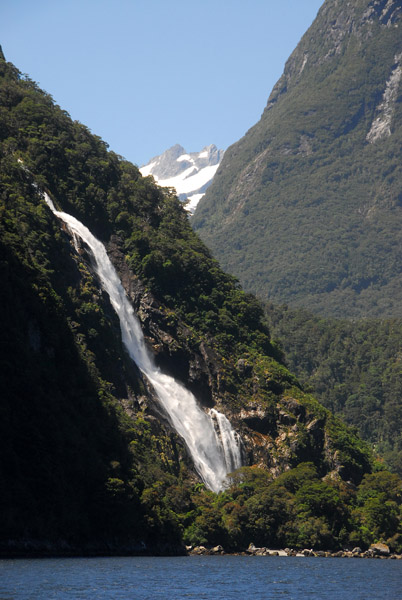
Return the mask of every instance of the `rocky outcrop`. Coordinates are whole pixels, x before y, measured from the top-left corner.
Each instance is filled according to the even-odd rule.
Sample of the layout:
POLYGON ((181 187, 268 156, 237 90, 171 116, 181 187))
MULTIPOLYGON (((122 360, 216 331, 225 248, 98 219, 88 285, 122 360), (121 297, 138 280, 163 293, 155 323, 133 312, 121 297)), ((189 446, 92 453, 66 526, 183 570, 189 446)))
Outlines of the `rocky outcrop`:
POLYGON ((124 259, 124 255, 121 249, 121 241, 117 236, 113 236, 108 246, 108 252, 141 323, 144 334, 157 363, 163 370, 180 381, 192 391, 202 405, 206 407, 212 407, 214 403, 212 396, 218 385, 220 361, 213 349, 204 342, 197 342, 188 327, 177 319, 173 312, 161 306, 154 296, 148 291, 140 280, 131 272, 124 259))
POLYGON ((381 101, 376 110, 377 115, 374 120, 368 133, 366 138, 369 143, 373 143, 385 137, 389 137, 391 134, 392 117, 397 99, 399 87, 402 75, 402 53, 395 56, 395 63, 393 66, 389 79, 387 80, 385 90, 381 101))
POLYGON ((371 545, 369 550, 373 555, 388 556, 390 555, 390 549, 388 545, 384 543, 376 543, 371 545))

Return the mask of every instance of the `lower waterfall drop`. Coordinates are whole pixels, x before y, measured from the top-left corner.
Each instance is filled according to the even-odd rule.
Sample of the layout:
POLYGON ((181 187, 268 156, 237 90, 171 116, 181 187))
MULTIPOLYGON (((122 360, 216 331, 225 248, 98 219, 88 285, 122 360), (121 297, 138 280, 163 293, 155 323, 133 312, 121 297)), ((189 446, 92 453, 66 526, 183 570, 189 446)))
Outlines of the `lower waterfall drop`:
POLYGON ((226 477, 228 473, 241 466, 241 456, 239 438, 232 428, 227 418, 214 409, 210 409, 210 414, 206 414, 198 405, 194 395, 172 377, 161 372, 147 349, 139 321, 129 301, 119 278, 106 252, 104 245, 79 221, 75 217, 56 210, 50 197, 44 192, 44 199, 54 215, 64 222, 71 233, 76 247, 76 235, 90 248, 94 261, 94 268, 103 288, 109 296, 111 303, 119 318, 123 343, 132 359, 151 384, 174 429, 184 440, 193 460, 196 470, 208 488, 215 492, 221 491, 224 487, 226 477), (216 429, 213 421, 217 423, 216 429))

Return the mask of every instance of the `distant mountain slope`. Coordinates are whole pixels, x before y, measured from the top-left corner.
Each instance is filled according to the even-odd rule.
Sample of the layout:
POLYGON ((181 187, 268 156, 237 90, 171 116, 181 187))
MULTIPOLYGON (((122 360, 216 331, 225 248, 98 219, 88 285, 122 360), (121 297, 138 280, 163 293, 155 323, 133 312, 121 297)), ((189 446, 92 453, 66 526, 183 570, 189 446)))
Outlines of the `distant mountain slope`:
POLYGON ((318 313, 335 316, 399 316, 402 310, 402 84, 402 9, 400 0, 326 0, 313 23, 287 62, 282 76, 274 87, 260 121, 242 139, 227 150, 211 186, 195 212, 192 224, 226 269, 238 277, 245 288, 275 302, 286 302, 293 306, 304 306, 318 313))
POLYGON ((160 155, 151 159, 148 164, 139 169, 143 176, 152 175, 158 184, 164 187, 171 187, 175 188, 179 197, 183 201, 188 200, 186 207, 189 212, 193 213, 199 201, 202 197, 209 186, 224 154, 224 150, 218 150, 215 145, 206 146, 200 153, 186 153, 185 149, 177 144, 160 155))

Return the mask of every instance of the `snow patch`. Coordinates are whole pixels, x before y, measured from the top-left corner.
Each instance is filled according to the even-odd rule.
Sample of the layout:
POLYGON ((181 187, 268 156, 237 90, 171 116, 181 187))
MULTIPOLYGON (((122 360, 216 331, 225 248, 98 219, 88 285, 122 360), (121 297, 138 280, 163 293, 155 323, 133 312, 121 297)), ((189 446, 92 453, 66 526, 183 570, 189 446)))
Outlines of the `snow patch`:
POLYGON ((158 182, 159 185, 165 187, 175 187, 178 194, 182 193, 181 189, 182 187, 181 183, 185 180, 197 173, 198 171, 195 166, 192 165, 184 171, 182 171, 179 175, 172 177, 164 179, 159 179, 158 182), (180 192, 179 190, 180 187, 180 192))
POLYGON ((176 159, 178 162, 185 161, 189 161, 194 162, 190 155, 188 154, 184 154, 180 156, 176 159))
POLYGON ((141 167, 140 171, 141 173, 144 177, 149 175, 152 174, 152 171, 156 164, 157 163, 153 162, 143 167, 141 167))
POLYGON ((186 210, 191 214, 193 214, 199 202, 204 195, 203 193, 199 194, 193 194, 188 196, 187 199, 186 210))
POLYGON ((214 165, 198 170, 194 167, 191 167, 180 175, 169 179, 157 181, 159 186, 166 187, 174 187, 176 190, 178 195, 184 194, 189 195, 196 192, 211 180, 215 174, 219 165, 214 165))

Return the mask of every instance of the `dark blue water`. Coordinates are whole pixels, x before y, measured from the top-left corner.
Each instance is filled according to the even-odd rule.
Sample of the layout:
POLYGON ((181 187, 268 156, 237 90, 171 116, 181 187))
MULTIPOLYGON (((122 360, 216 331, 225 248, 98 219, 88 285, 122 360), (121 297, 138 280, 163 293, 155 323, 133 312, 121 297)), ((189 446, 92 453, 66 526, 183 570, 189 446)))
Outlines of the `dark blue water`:
POLYGON ((274 599, 365 600, 378 597, 382 600, 402 600, 402 561, 328 558, 206 556, 158 558, 131 557, 59 559, 0 560, 0 600, 24 599, 41 600, 131 599, 136 600, 191 600, 274 599))

